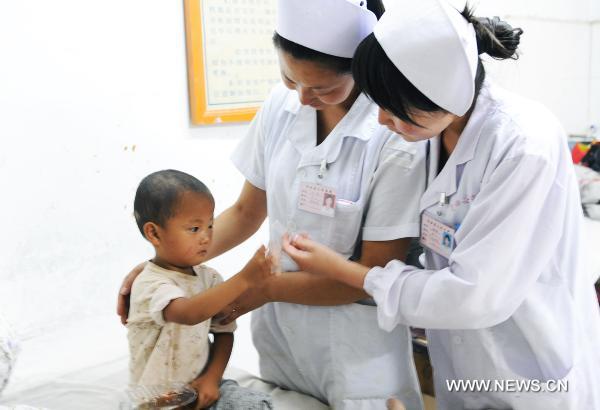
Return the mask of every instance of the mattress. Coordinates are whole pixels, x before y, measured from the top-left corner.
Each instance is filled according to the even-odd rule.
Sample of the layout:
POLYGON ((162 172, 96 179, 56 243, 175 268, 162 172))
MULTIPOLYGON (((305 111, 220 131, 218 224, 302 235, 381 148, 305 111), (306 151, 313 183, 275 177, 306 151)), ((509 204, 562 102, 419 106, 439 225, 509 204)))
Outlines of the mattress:
MULTIPOLYGON (((126 329, 120 325, 117 315, 106 315, 73 322, 21 342, 20 350, 12 378, 0 399, 0 409, 15 409, 98 410, 119 409, 120 403, 125 401, 124 391, 127 387, 128 373, 128 359, 126 329)), ((250 340, 249 316, 240 321, 230 368, 226 372, 225 377, 237 380, 241 385, 272 394, 275 408, 285 410, 322 410, 330 408, 310 396, 284 390, 263 381, 249 372, 248 368, 254 369, 256 364, 253 359, 256 353, 250 340), (235 368, 241 364, 245 369, 235 368)))

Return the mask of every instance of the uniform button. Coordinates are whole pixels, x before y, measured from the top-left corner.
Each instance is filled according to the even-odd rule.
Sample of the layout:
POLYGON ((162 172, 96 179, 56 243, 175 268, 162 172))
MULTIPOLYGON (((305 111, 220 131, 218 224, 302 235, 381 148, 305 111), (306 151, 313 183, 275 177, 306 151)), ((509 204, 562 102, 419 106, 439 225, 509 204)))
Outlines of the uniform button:
POLYGON ((461 344, 462 342, 462 337, 458 336, 454 336, 453 339, 454 343, 457 344, 461 344))

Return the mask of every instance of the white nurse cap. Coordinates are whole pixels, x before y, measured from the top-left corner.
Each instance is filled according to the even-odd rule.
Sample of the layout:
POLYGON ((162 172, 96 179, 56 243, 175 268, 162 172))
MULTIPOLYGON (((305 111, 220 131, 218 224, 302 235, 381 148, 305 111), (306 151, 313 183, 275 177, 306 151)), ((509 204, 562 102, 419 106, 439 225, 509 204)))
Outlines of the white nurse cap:
POLYGON ((459 116, 464 115, 472 105, 475 89, 474 81, 478 62, 478 51, 475 31, 473 27, 460 13, 444 0, 395 0, 390 9, 386 11, 374 29, 375 36, 388 57, 398 69, 419 91, 444 110, 459 116))
POLYGON ((277 33, 286 39, 311 49, 327 54, 340 57, 351 58, 361 41, 371 33, 377 20, 376 16, 366 7, 367 0, 279 0, 277 14, 277 33))

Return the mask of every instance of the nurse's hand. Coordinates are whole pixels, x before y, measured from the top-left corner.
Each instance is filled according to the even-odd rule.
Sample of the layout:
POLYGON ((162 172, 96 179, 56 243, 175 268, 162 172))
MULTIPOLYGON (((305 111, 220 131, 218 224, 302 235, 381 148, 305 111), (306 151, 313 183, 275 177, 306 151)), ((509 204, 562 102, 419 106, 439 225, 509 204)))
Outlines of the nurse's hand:
POLYGON ((283 238, 283 250, 294 260, 301 270, 330 277, 337 277, 336 272, 343 268, 348 262, 344 257, 324 245, 309 239, 307 235, 303 234, 291 237, 286 233, 283 238))
POLYGON ((283 239, 283 249, 296 263, 302 270, 332 278, 358 289, 363 289, 364 280, 370 268, 348 260, 328 247, 311 240, 305 235, 297 235, 291 239, 286 233, 283 239))
POLYGON ((131 270, 131 272, 125 277, 123 281, 118 295, 117 306, 117 313, 120 317, 121 322, 124 326, 127 322, 128 314, 129 310, 130 294, 132 285, 135 279, 143 270, 147 262, 146 261, 139 264, 131 270))

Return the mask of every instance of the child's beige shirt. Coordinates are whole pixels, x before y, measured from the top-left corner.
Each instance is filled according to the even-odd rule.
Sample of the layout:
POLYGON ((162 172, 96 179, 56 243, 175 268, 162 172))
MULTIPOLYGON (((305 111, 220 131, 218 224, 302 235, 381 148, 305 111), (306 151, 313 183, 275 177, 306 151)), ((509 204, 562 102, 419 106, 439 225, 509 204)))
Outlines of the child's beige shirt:
POLYGON ((134 282, 131 290, 130 307, 127 327, 130 356, 130 383, 150 385, 171 382, 180 382, 189 383, 198 376, 208 362, 209 346, 208 332, 219 333, 233 332, 236 328, 235 322, 224 326, 208 320, 193 326, 182 325, 163 321, 163 310, 174 298, 191 297, 223 282, 222 278, 214 269, 201 265, 194 267, 196 276, 189 275, 164 269, 148 261, 145 268, 134 282))

